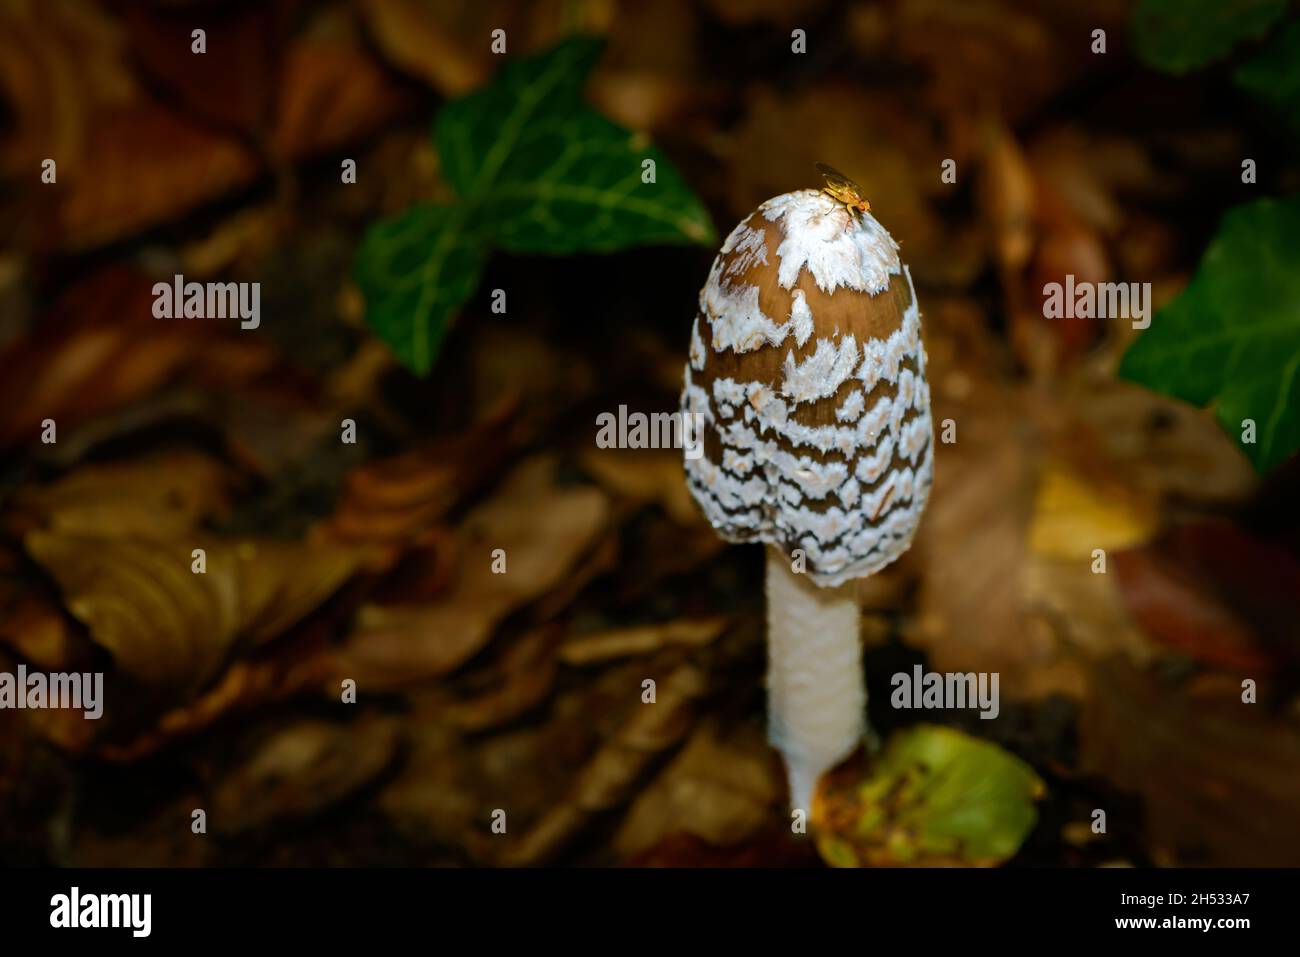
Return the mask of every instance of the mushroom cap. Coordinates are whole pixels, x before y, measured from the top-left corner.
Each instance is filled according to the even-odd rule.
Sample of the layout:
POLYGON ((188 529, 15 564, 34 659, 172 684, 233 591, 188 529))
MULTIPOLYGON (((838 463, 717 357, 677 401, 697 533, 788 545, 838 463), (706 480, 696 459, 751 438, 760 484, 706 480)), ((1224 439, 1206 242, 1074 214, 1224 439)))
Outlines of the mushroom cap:
POLYGON ((714 528, 730 542, 767 542, 791 555, 800 548, 810 580, 826 588, 874 573, 906 552, 928 497, 933 474, 933 438, 919 312, 910 276, 889 233, 869 214, 853 213, 822 191, 806 189, 766 201, 730 233, 713 264, 693 326, 681 411, 703 416, 703 455, 685 457, 689 488, 714 528))

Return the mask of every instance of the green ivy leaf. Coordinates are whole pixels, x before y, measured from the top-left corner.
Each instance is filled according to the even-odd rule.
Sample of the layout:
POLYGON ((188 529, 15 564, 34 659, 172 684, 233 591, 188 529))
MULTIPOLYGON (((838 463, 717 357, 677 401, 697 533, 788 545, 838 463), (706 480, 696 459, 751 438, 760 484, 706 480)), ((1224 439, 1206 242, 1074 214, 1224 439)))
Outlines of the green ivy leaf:
POLYGON ((465 207, 422 205, 376 224, 367 231, 356 260, 356 277, 366 302, 368 322, 404 364, 419 374, 426 374, 433 364, 452 314, 475 290, 488 249, 484 231, 473 227, 469 217, 472 211, 465 207))
POLYGON ((1000 863, 1014 855, 1037 822, 1035 803, 1045 788, 1031 767, 994 744, 943 726, 921 725, 894 733, 865 779, 835 773, 822 789, 814 815, 819 853, 833 866, 889 866, 990 865, 1000 863))
POLYGON ((1240 66, 1233 75, 1238 86, 1255 96, 1279 114, 1289 125, 1294 133, 1300 134, 1300 20, 1295 20, 1271 39, 1260 53, 1240 66))
POLYGON ((473 292, 490 248, 530 254, 564 255, 585 252, 608 252, 637 245, 707 243, 717 239, 706 211, 665 158, 645 138, 625 130, 584 105, 582 88, 604 45, 597 38, 578 35, 544 53, 506 64, 489 86, 446 105, 439 115, 433 132, 446 179, 460 199, 454 206, 423 206, 377 224, 367 232, 357 262, 357 277, 366 298, 371 325, 409 367, 423 374, 431 367, 446 327, 454 313, 473 292), (643 163, 654 161, 655 182, 642 183, 643 163))
POLYGON ((1148 65, 1165 72, 1180 75, 1205 66, 1226 56, 1242 41, 1263 36, 1285 11, 1288 0, 1140 0, 1133 21, 1135 49, 1140 59, 1148 65))
POLYGON ((1120 364, 1119 375, 1157 391, 1202 406, 1213 403, 1216 416, 1261 472, 1283 461, 1300 446, 1300 196, 1284 199, 1265 199, 1230 209, 1202 258, 1195 277, 1178 298, 1156 314, 1150 327, 1131 346, 1120 364), (1245 419, 1255 421, 1255 443, 1242 443, 1245 419))
POLYGON ((708 216, 664 156, 644 141, 594 112, 585 110, 563 117, 551 117, 534 141, 559 148, 505 169, 501 180, 482 204, 495 227, 496 244, 502 248, 521 253, 568 254, 579 252, 608 252, 634 245, 702 243, 714 239, 708 216), (642 183, 642 162, 653 160, 657 182, 642 183))
POLYGON ((547 119, 582 108, 581 91, 604 46, 598 37, 574 36, 541 54, 506 63, 494 80, 484 88, 445 105, 437 119, 434 136, 445 177, 461 197, 474 198, 486 195, 521 145, 538 145, 538 123, 545 130, 547 119))

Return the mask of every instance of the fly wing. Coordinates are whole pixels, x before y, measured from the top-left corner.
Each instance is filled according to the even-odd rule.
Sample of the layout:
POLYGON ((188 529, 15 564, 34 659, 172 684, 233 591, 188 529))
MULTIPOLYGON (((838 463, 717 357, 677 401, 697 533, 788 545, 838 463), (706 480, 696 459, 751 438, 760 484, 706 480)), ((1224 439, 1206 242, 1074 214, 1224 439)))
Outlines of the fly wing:
POLYGON ((856 196, 860 193, 858 185, 842 173, 829 165, 818 162, 814 165, 824 179, 827 185, 837 191, 850 193, 856 196))

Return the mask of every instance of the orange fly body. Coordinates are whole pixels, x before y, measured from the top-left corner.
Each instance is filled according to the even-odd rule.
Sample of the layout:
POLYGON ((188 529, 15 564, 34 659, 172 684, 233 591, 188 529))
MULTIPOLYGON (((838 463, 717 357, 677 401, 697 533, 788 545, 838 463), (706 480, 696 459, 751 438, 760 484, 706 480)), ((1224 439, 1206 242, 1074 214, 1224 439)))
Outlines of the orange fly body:
POLYGON ((845 175, 829 165, 818 162, 814 165, 825 181, 823 191, 852 212, 869 212, 870 203, 862 196, 860 187, 845 175))

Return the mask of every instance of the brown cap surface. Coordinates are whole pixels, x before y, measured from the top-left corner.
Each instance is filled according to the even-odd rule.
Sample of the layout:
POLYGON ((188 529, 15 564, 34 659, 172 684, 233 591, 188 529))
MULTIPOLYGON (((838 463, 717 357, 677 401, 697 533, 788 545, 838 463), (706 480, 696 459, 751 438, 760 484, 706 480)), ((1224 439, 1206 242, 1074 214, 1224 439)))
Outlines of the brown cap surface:
POLYGON ((690 490, 715 528, 730 541, 772 543, 791 555, 802 549, 807 574, 819 585, 828 586, 873 573, 906 551, 931 488, 933 440, 918 308, 909 275, 898 259, 896 243, 870 214, 854 214, 819 190, 802 190, 769 200, 732 231, 713 265, 693 327, 681 410, 703 417, 703 456, 685 458, 690 490))

